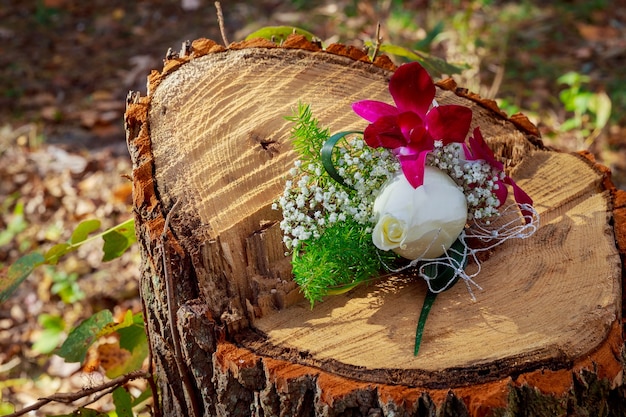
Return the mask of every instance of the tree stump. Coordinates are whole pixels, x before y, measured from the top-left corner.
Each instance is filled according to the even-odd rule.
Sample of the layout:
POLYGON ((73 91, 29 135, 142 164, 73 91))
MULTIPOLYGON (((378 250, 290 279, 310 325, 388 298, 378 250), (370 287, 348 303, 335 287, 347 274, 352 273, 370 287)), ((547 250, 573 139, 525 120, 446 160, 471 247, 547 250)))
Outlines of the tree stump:
POLYGON ((291 279, 290 261, 281 242, 280 213, 270 208, 283 189, 285 176, 296 158, 290 144, 290 124, 284 119, 299 102, 310 104, 314 115, 332 131, 363 130, 366 124, 351 111, 350 103, 364 99, 392 102, 386 86, 395 66, 383 56, 372 63, 361 50, 334 44, 325 49, 294 35, 280 46, 262 39, 223 47, 205 39, 195 40, 191 48, 165 61, 164 70, 150 74, 148 97, 129 94, 126 122, 129 149, 132 156, 136 228, 143 256, 141 290, 162 415, 255 416, 357 416, 624 415, 621 257, 626 246, 626 197, 611 185, 609 172, 587 155, 562 153, 543 146, 536 128, 521 115, 508 118, 494 104, 457 87, 451 80, 438 83, 437 102, 467 105, 473 109, 473 127, 480 124, 483 135, 515 181, 533 197, 542 224, 533 237, 504 244, 489 253, 476 280, 482 288, 474 301, 463 284, 440 294, 429 316, 419 356, 413 356, 413 336, 426 288, 423 282, 396 276, 328 299, 311 309, 291 279))

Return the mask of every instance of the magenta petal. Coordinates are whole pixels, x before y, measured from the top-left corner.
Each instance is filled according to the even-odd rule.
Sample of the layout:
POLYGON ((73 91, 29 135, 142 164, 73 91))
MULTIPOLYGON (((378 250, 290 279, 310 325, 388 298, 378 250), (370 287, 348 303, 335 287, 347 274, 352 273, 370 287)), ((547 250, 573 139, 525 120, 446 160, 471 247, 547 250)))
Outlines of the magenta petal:
POLYGON ((508 176, 503 180, 512 186, 514 193, 514 197, 517 203, 521 204, 525 204, 532 205, 533 201, 531 197, 520 187, 514 182, 515 181, 508 176))
POLYGON ((473 158, 475 160, 481 159, 484 160, 493 167, 501 171, 505 170, 504 169, 504 165, 500 162, 496 160, 492 150, 489 147, 482 136, 480 130, 477 126, 473 132, 473 136, 469 140, 470 147, 473 158))
POLYGON ((496 181, 498 182, 494 183, 498 185, 498 189, 493 191, 497 198, 499 202, 499 203, 498 207, 502 206, 505 203, 508 192, 507 188, 504 182, 500 181, 496 181))
POLYGON ((516 202, 520 205, 520 209, 525 218, 526 223, 530 222, 533 216, 532 212, 523 208, 521 205, 523 204, 528 205, 532 205, 533 201, 529 195, 520 187, 515 183, 513 179, 507 176, 504 180, 507 183, 512 186, 516 202))
POLYGON ((411 111, 423 117, 428 110, 435 96, 435 86, 426 70, 417 62, 402 65, 397 68, 390 81, 389 90, 400 112, 411 111))
POLYGON ((398 113, 398 109, 391 105, 383 102, 371 100, 363 100, 352 104, 352 108, 355 113, 366 120, 373 123, 381 117, 397 115, 398 113))
POLYGON ((419 143, 427 132, 426 133, 425 127, 421 118, 416 114, 412 112, 405 112, 398 115, 397 120, 398 125, 403 135, 409 143, 419 143))
MULTIPOLYGON (((513 197, 515 197, 515 201, 519 204, 527 204, 531 206, 533 205, 533 200, 520 186, 515 183, 512 178, 507 176, 503 180, 513 188, 513 197)), ((532 217, 532 213, 522 208, 522 213, 532 217)), ((529 221, 529 219, 526 219, 527 224, 529 221)))
POLYGON ((374 123, 370 124, 364 131, 364 139, 367 145, 374 148, 381 147, 392 149, 398 148, 406 145, 407 141, 404 137, 397 123, 397 118, 394 116, 385 116, 380 118, 374 123))
POLYGON ((435 140, 441 140, 446 144, 453 142, 464 142, 470 127, 472 116, 472 111, 467 107, 455 105, 434 106, 426 115, 425 123, 430 134, 435 140))
POLYGON ((398 155, 398 160, 400 161, 403 173, 410 184, 413 188, 417 188, 423 184, 426 158, 429 152, 430 151, 424 151, 417 154, 401 155, 403 154, 398 155))

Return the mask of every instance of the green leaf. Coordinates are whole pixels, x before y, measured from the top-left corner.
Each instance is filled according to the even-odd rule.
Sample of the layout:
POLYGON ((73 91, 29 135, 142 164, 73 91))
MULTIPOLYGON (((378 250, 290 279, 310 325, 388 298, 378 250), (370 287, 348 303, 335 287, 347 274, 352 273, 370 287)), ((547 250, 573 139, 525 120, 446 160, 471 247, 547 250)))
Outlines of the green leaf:
POLYGON ((104 242, 103 249, 104 253, 102 261, 109 261, 120 256, 136 241, 136 237, 134 229, 134 219, 129 219, 129 220, 109 230, 102 235, 104 242))
MULTIPOLYGON (((458 74, 470 67, 466 64, 459 65, 455 64, 451 64, 444 60, 435 56, 426 53, 421 51, 413 51, 397 45, 389 44, 381 44, 379 50, 380 52, 408 59, 410 61, 415 61, 420 63, 432 77, 440 77, 445 74, 447 75, 458 74)), ((371 48, 373 47, 373 43, 369 42, 365 44, 371 48)))
POLYGON ((429 49, 431 44, 432 44, 437 36, 443 32, 445 26, 443 21, 439 21, 432 30, 427 33, 425 38, 421 40, 416 44, 415 43, 414 49, 424 51, 429 49))
POLYGON ((77 248, 72 247, 69 243, 60 243, 53 246, 46 252, 45 257, 45 263, 52 265, 56 265, 61 257, 77 248))
MULTIPOLYGON (((27 254, 16 261, 9 269, 6 277, 0 277, 0 303, 6 301, 15 290, 32 272, 34 268, 43 264, 56 265, 62 256, 75 250, 86 241, 88 235, 99 227, 100 222, 96 220, 89 220, 79 224, 73 233, 69 243, 60 243, 53 246, 43 255, 37 253, 27 254)), ((106 261, 114 259, 122 255, 137 240, 134 231, 134 221, 132 218, 92 238, 103 237, 104 241, 103 252, 104 250, 103 260, 106 261)))
POLYGON ((139 346, 145 344, 147 348, 147 339, 145 331, 145 324, 143 320, 143 315, 141 312, 136 314, 132 317, 133 320, 131 325, 118 329, 118 333, 120 337, 119 346, 132 352, 139 346))
MULTIPOLYGON (((411 61, 421 61, 422 58, 416 53, 404 47, 392 44, 380 44, 379 51, 384 53, 391 54, 396 56, 405 58, 411 61)), ((373 48, 375 43, 369 42, 365 42, 366 46, 373 48)))
POLYGON ((74 245, 84 242, 90 234, 99 229, 101 225, 100 221, 96 219, 92 219, 83 221, 76 227, 72 234, 70 241, 71 244, 74 245))
POLYGON ((445 75, 459 74, 463 71, 470 68, 470 66, 466 64, 452 64, 440 58, 423 52, 417 51, 418 54, 422 55, 422 60, 418 61, 431 75, 431 76, 440 78, 445 75))
POLYGON ((51 353, 55 349, 56 349, 62 338, 65 327, 65 322, 60 316, 43 313, 38 316, 38 322, 44 329, 41 333, 38 338, 33 344, 32 349, 37 352, 45 354, 51 353))
POLYGON ((432 307, 436 298, 437 294, 430 291, 428 291, 424 300, 418 321, 416 332, 414 348, 414 356, 417 356, 421 343, 421 339, 422 339, 426 321, 432 307))
POLYGON ((587 112, 589 108, 589 104, 595 94, 588 92, 581 92, 577 94, 573 101, 574 105, 574 111, 579 113, 581 115, 587 112))
MULTIPOLYGON (((24 218, 23 212, 24 208, 24 203, 20 201, 17 202, 13 211, 13 216, 8 224, 4 230, 0 231, 0 246, 6 245, 12 241, 15 237, 17 235, 26 229, 28 225, 24 218)), ((11 201, 10 197, 8 200, 11 201)))
POLYGON ((71 331, 68 337, 58 351, 57 354, 65 359, 69 362, 82 362, 85 358, 88 349, 95 341, 102 328, 113 321, 112 313, 108 310, 102 310, 85 320, 71 331))
POLYGON ((601 92, 594 94, 592 98, 589 103, 589 110, 595 114, 596 118, 594 123, 596 129, 602 129, 608 122, 611 114, 612 104, 611 100, 608 95, 604 92, 601 92))
POLYGON ((327 290, 326 295, 331 295, 331 296, 344 294, 345 293, 355 288, 363 282, 355 282, 355 283, 343 285, 336 288, 330 287, 327 290))
POLYGON ((58 271, 52 274, 52 278, 54 282, 50 289, 51 293, 59 295, 65 304, 72 304, 85 298, 85 294, 77 283, 78 275, 76 272, 68 274, 62 271, 58 271))
POLYGON ((131 326, 133 323, 133 317, 132 310, 128 309, 126 313, 122 322, 120 323, 112 322, 108 324, 102 328, 97 336, 98 338, 100 337, 107 336, 118 331, 119 329, 131 326))
POLYGON ((113 378, 135 370, 140 369, 144 361, 148 354, 149 350, 143 319, 143 315, 141 312, 133 315, 131 310, 127 310, 122 323, 109 323, 100 330, 96 337, 97 338, 117 332, 119 336, 119 347, 130 352, 130 357, 125 360, 119 365, 114 365, 107 369, 106 374, 108 378, 113 378))
POLYGON ((97 336, 98 337, 106 336, 116 332, 119 334, 120 338, 119 342, 121 347, 131 352, 141 343, 147 342, 145 331, 145 325, 142 311, 133 315, 132 310, 129 309, 125 314, 123 321, 120 323, 110 323, 103 327, 97 336))
POLYGON ((9 402, 0 402, 0 415, 6 415, 11 414, 15 412, 15 405, 9 402))
POLYGON ((571 131, 571 130, 579 128, 581 126, 581 122, 579 118, 570 118, 572 119, 565 120, 560 126, 560 131, 564 132, 571 131))
POLYGON ((32 253, 23 256, 10 266, 5 277, 0 277, 0 302, 5 302, 15 290, 32 272, 35 268, 45 262, 45 257, 38 253, 32 253))
POLYGON ((578 87, 581 85, 590 81, 590 77, 573 71, 571 71, 565 74, 564 74, 557 79, 558 84, 565 84, 574 87, 578 87))
POLYGON ((53 329, 44 329, 39 335, 39 336, 32 346, 32 350, 36 352, 44 354, 48 354, 52 352, 56 349, 62 338, 63 334, 63 330, 53 329))
POLYGON ((125 388, 120 386, 114 390, 112 394, 113 402, 115 406, 115 411, 118 417, 133 417, 132 406, 132 398, 129 392, 125 388))
POLYGON ((287 39, 288 36, 294 33, 305 36, 307 40, 312 41, 316 36, 310 32, 303 29, 291 26, 268 26, 260 29, 248 35, 244 40, 248 40, 258 38, 263 38, 275 42, 280 43, 287 39))
POLYGON ((38 322, 43 328, 48 329, 53 329, 61 331, 65 329, 65 323, 62 317, 55 315, 43 313, 37 317, 38 322))
POLYGON ((576 92, 571 89, 565 89, 559 93, 559 98, 560 100, 563 104, 566 110, 570 111, 574 111, 575 107, 574 100, 576 96, 576 92))

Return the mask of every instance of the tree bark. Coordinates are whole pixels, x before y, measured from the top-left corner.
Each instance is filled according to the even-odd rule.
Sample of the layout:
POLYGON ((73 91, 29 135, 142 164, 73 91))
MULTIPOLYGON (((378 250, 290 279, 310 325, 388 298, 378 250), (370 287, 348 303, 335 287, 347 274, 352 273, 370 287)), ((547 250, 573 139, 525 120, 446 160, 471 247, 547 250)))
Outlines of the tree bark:
POLYGON ((506 163, 508 172, 533 198, 542 223, 535 236, 503 245, 489 253, 476 280, 482 288, 473 299, 462 284, 440 295, 429 317, 419 356, 412 356, 414 331, 426 288, 421 282, 398 276, 330 298, 311 309, 291 278, 290 262, 281 243, 280 214, 270 206, 282 192, 285 177, 296 157, 290 145, 289 123, 284 119, 299 102, 310 104, 314 115, 333 132, 364 129, 364 122, 351 112, 350 104, 363 98, 392 102, 386 86, 395 66, 383 56, 371 63, 361 50, 334 44, 324 50, 294 35, 281 46, 259 40, 222 47, 206 39, 195 40, 190 49, 166 61, 163 71, 150 74, 148 97, 129 94, 126 121, 128 144, 132 159, 136 229, 142 252, 142 298, 163 415, 260 416, 438 416, 623 415, 622 261, 626 244, 626 197, 611 184, 609 172, 588 155, 562 153, 543 146, 536 128, 521 114, 508 119, 493 102, 479 98, 447 80, 438 84, 436 100, 443 104, 463 104, 473 109, 473 126, 478 125, 497 156, 506 163))

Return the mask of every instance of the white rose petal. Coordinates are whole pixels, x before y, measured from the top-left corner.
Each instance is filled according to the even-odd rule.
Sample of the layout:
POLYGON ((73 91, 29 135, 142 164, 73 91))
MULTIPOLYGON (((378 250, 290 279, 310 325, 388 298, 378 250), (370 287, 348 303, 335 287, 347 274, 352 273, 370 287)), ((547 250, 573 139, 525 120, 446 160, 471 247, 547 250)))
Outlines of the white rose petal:
POLYGON ((406 226, 405 222, 389 214, 383 214, 378 221, 373 231, 373 241, 378 248, 382 250, 389 250, 394 249, 402 245, 406 238, 406 226))
POLYGON ((372 235, 373 243, 382 250, 391 250, 408 259, 430 259, 439 257, 452 245, 464 228, 467 220, 467 205, 465 196, 453 180, 441 170, 429 166, 425 167, 424 184, 414 190, 403 174, 398 175, 385 185, 374 203, 374 213, 377 219, 372 235))

